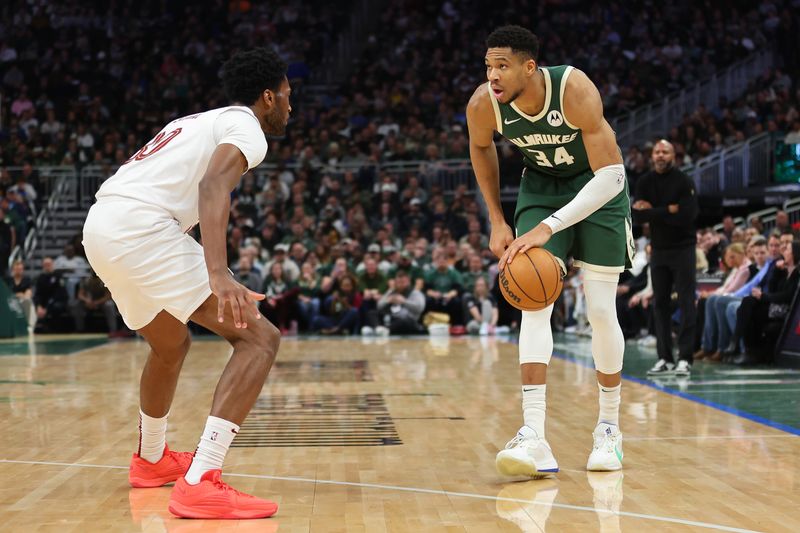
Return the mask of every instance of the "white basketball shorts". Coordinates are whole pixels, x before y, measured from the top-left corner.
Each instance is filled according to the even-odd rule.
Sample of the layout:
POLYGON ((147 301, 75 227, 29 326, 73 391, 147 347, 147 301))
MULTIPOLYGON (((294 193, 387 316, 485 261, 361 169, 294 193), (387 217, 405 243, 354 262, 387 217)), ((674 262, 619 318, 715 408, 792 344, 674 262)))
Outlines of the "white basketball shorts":
POLYGON ((211 294, 208 275, 202 247, 190 236, 182 232, 177 221, 161 208, 123 198, 104 198, 91 207, 84 226, 83 243, 89 263, 108 288, 127 326, 133 330, 141 329, 152 321, 159 312, 165 310, 177 319, 184 323, 211 294))

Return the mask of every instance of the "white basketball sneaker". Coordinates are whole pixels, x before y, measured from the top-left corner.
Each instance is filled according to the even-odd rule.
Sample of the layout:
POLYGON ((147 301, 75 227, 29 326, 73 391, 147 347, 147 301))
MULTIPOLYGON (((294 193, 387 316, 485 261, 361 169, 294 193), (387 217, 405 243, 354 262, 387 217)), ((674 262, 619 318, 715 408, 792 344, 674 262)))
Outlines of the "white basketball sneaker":
POLYGON ((515 437, 496 455, 496 470, 503 476, 526 476, 538 479, 558 472, 558 465, 546 440, 538 437, 536 431, 527 426, 522 426, 515 437))
POLYGON ((618 426, 606 423, 599 423, 596 427, 593 433, 594 442, 592 451, 587 462, 587 470, 592 471, 614 471, 622 469, 623 450, 622 447, 622 434, 619 429, 618 426))

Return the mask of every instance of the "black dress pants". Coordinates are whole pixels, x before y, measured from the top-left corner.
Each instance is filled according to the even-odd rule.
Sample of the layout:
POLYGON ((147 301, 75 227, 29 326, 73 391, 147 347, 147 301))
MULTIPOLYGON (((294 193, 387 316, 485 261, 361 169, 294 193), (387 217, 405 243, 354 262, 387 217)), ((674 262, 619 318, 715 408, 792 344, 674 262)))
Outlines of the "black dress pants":
POLYGON ((654 312, 658 357, 669 362, 674 362, 672 350, 671 310, 671 295, 673 291, 677 293, 678 305, 680 312, 680 325, 678 333, 678 358, 692 362, 696 323, 696 306, 695 302, 696 284, 696 257, 695 246, 673 250, 653 250, 650 265, 654 297, 654 312))

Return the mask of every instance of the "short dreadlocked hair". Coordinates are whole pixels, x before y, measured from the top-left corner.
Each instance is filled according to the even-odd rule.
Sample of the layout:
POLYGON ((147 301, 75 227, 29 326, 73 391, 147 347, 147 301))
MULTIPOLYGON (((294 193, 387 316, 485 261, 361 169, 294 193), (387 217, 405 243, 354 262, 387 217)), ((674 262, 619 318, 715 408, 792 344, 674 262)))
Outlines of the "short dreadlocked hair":
POLYGON ((486 41, 487 48, 502 48, 506 47, 511 48, 513 53, 527 56, 535 61, 538 61, 539 44, 538 37, 527 29, 517 25, 507 25, 495 29, 488 37, 486 41))
POLYGON ((274 50, 266 48, 255 48, 250 50, 238 52, 223 65, 222 72, 222 81, 226 95, 231 102, 239 102, 249 105, 253 104, 266 89, 277 91, 287 72, 287 65, 274 50))

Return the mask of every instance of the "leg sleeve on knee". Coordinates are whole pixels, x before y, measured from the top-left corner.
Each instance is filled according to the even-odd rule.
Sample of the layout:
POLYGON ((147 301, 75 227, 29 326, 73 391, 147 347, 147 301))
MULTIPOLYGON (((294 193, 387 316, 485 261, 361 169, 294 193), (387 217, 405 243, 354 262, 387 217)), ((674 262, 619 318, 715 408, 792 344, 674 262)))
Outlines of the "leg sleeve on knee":
POLYGON ((523 311, 520 328, 519 347, 519 354, 520 364, 535 363, 549 364, 553 349, 553 340, 550 319, 553 309, 552 304, 546 308, 538 311, 523 311))
POLYGON ((624 349, 624 337, 616 315, 616 289, 619 275, 586 270, 584 277, 584 286, 587 308, 587 316, 592 329, 592 352, 596 369, 600 372, 606 374, 614 374, 622 370, 624 349))

